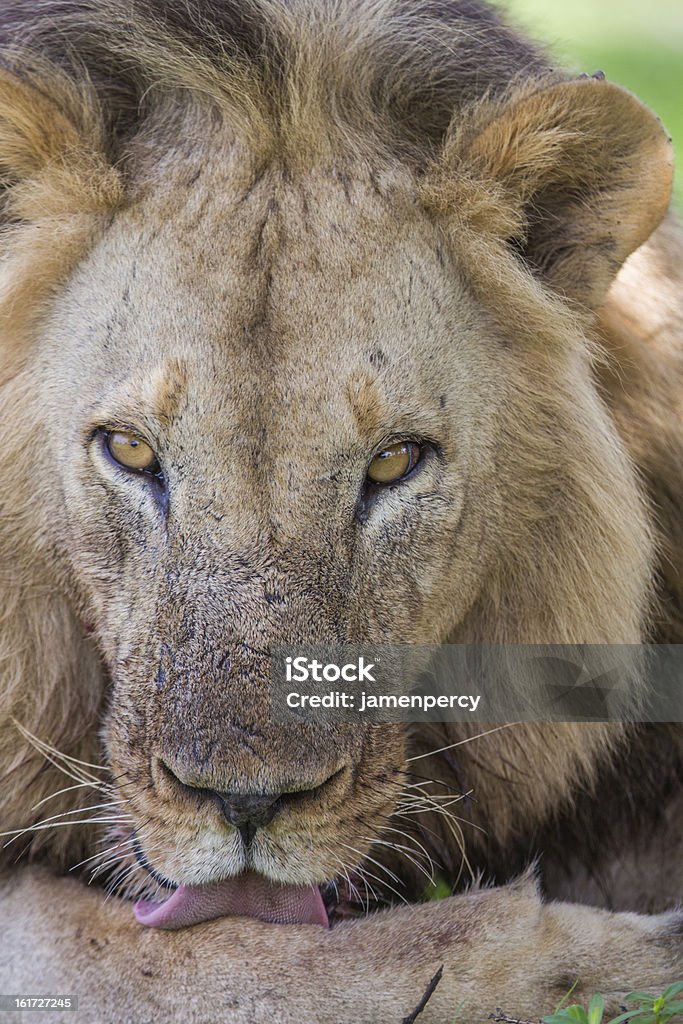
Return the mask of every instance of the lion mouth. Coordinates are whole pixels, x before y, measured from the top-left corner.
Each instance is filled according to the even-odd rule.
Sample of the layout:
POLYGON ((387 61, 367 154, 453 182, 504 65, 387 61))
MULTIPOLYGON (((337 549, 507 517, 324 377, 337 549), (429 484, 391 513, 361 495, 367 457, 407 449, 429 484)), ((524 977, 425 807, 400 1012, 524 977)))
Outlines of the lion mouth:
POLYGON ((275 924, 313 924, 331 929, 341 921, 369 914, 372 903, 367 892, 364 899, 350 880, 335 879, 318 886, 305 887, 275 883, 256 872, 248 871, 217 882, 203 885, 177 885, 154 870, 135 837, 133 851, 139 864, 159 885, 166 898, 152 900, 140 899, 133 905, 136 921, 145 926, 173 930, 226 916, 244 916, 275 924))
POLYGON ((179 885, 162 901, 138 900, 134 907, 135 917, 140 924, 161 929, 178 929, 225 916, 246 916, 270 923, 285 924, 310 924, 329 928, 329 918, 325 900, 318 886, 304 887, 277 884, 253 872, 247 872, 218 882, 202 885, 179 885))

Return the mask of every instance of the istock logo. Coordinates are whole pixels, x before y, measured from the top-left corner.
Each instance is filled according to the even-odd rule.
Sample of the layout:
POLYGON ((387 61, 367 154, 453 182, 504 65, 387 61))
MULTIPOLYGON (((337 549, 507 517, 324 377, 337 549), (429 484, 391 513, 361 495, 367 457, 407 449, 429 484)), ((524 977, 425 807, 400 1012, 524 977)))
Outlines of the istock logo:
POLYGON ((361 655, 355 663, 348 663, 341 666, 335 663, 324 664, 316 660, 309 660, 305 655, 293 658, 288 656, 285 660, 286 668, 286 681, 303 682, 310 679, 317 681, 335 682, 341 679, 348 682, 376 681, 371 671, 376 667, 374 663, 365 664, 365 660, 361 655))

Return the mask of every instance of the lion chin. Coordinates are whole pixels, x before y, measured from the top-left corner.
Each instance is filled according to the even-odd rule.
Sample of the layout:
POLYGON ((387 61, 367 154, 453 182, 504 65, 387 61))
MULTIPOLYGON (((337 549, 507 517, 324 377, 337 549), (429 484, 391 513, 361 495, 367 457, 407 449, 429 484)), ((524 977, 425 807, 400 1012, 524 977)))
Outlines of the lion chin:
MULTIPOLYGON (((234 916, 308 928, 303 944, 371 934, 363 950, 394 949, 393 920, 423 920, 437 952, 466 932, 442 923, 453 902, 416 907, 426 896, 510 881, 536 859, 542 895, 619 911, 664 912, 681 894, 681 729, 670 724, 569 723, 387 725, 274 721, 270 702, 271 652, 289 644, 683 644, 683 235, 669 215, 673 147, 658 118, 629 92, 598 77, 552 70, 545 56, 480 0, 431 3, 266 0, 91 2, 9 0, 0 17, 0 158, 2 274, 0 293, 0 821, 14 840, 1 856, 10 879, 35 863, 107 888, 148 951, 165 931, 234 916)), ((641 937, 665 925, 622 918, 617 930, 638 964, 641 937)), ((514 931, 512 905, 537 908, 539 897, 502 896, 503 918, 514 931)))

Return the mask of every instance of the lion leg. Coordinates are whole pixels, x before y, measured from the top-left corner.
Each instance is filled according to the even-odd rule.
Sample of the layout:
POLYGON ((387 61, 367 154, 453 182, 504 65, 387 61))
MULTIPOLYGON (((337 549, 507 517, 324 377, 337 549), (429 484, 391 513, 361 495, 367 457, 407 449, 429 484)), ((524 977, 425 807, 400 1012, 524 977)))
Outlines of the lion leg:
MULTIPOLYGON (((75 880, 55 878, 36 868, 14 873, 0 890, 3 937, 0 952, 0 992, 77 995, 80 1003, 73 1024, 144 1024, 155 1021, 195 1024, 295 1024, 399 1024, 416 1008, 436 970, 443 964, 443 975, 419 1019, 426 1024, 450 1024, 457 1013, 459 1024, 477 1024, 499 1005, 511 1016, 525 1019, 548 1012, 576 981, 573 1000, 601 991, 614 1007, 630 988, 663 989, 681 968, 683 915, 674 913, 651 917, 607 912, 570 904, 543 904, 531 883, 481 891, 427 904, 394 909, 326 931, 312 926, 289 927, 268 925, 246 918, 225 918, 173 933, 141 928, 134 921, 129 904, 103 900, 101 893, 75 880)), ((43 1022, 66 1018, 41 1011, 22 1019, 43 1022)))

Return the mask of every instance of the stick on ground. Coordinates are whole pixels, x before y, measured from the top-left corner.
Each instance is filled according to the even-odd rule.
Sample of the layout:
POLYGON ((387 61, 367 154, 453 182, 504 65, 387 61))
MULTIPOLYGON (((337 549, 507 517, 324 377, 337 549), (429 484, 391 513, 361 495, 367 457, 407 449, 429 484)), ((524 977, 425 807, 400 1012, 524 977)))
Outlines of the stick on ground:
POLYGON ((402 1020, 402 1024, 414 1024, 417 1018, 423 1011, 434 992, 442 977, 443 971, 443 965, 442 964, 430 981, 422 997, 414 1010, 402 1020))

